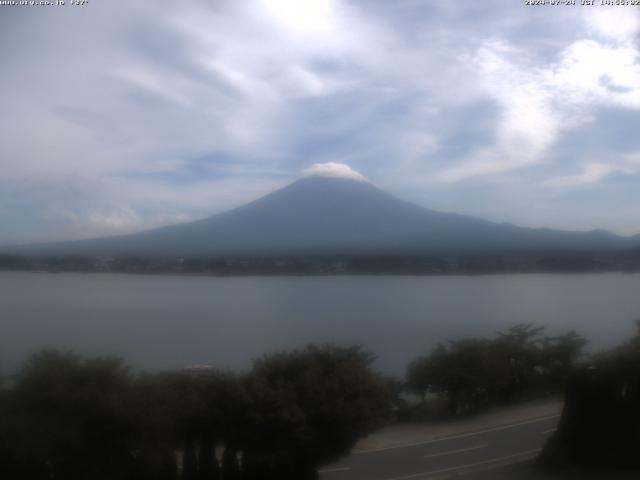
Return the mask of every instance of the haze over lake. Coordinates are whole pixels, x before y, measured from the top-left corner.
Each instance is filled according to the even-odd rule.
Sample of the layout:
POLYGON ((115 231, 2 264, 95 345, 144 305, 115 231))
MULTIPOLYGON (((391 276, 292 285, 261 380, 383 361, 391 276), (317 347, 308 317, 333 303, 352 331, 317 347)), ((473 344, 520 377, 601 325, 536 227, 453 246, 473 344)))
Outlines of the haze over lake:
POLYGON ((634 330, 633 320, 640 317, 640 274, 445 276, 206 277, 61 273, 57 274, 0 272, 0 372, 12 372, 28 354, 44 347, 69 348, 88 354, 109 353, 121 355, 136 368, 152 370, 180 367, 202 362, 222 368, 244 369, 256 356, 313 343, 334 342, 342 345, 359 344, 378 355, 377 367, 388 373, 402 374, 411 358, 428 351, 437 342, 472 335, 489 335, 518 322, 535 322, 548 326, 549 334, 574 329, 590 339, 590 350, 607 347, 626 339, 634 330))

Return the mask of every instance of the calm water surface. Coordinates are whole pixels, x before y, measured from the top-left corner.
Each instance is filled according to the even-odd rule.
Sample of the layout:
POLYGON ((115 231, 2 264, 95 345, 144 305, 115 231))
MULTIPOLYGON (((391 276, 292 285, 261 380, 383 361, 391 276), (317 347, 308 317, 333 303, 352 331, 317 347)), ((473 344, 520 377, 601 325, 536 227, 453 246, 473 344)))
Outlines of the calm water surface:
POLYGON ((43 347, 70 348, 83 353, 116 353, 139 369, 175 368, 195 363, 207 363, 223 368, 242 369, 248 367, 252 358, 277 350, 303 346, 310 342, 333 342, 343 345, 360 344, 378 355, 377 367, 386 372, 401 374, 412 357, 428 351, 435 343, 468 335, 488 335, 519 322, 536 322, 547 326, 551 334, 573 328, 589 338, 593 349, 614 345, 634 332, 633 320, 640 317, 640 274, 452 276, 440 277, 370 276, 313 277, 235 277, 231 278, 100 274, 48 274, 0 272, 0 372, 12 372, 27 355, 43 347))

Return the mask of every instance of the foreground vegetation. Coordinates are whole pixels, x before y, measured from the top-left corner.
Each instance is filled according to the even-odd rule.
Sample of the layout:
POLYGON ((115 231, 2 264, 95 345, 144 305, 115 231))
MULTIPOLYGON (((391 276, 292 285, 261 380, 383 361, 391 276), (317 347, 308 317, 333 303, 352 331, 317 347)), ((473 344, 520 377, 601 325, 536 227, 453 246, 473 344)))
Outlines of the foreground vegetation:
POLYGON ((118 358, 84 358, 68 352, 46 351, 32 356, 17 375, 0 383, 0 478, 35 480, 53 479, 76 480, 235 480, 301 480, 318 478, 317 468, 347 455, 358 440, 393 419, 406 420, 467 415, 495 406, 562 392, 567 384, 565 408, 557 433, 545 448, 543 459, 551 465, 640 466, 640 333, 629 342, 613 350, 589 357, 581 353, 587 341, 573 331, 557 336, 546 336, 542 327, 524 323, 490 338, 467 338, 440 345, 410 364, 404 381, 382 377, 370 368, 374 357, 358 348, 318 347, 266 356, 256 361, 251 371, 241 375, 199 366, 158 374, 136 374, 118 358), (407 392, 417 395, 418 402, 407 402, 407 392))
POLYGON ((273 355, 256 361, 251 372, 243 377, 205 368, 195 368, 180 372, 135 376, 121 360, 107 358, 85 359, 67 353, 43 352, 30 359, 11 385, 5 385, 0 402, 0 478, 28 480, 53 479, 75 480, 120 479, 186 480, 223 479, 308 479, 317 477, 317 466, 337 459, 348 452, 359 438, 377 428, 388 418, 390 403, 385 382, 370 369, 371 356, 357 348, 312 347, 302 351, 273 355))
POLYGON ((616 348, 591 357, 572 373, 567 383, 564 410, 556 432, 544 448, 541 459, 544 464, 555 467, 574 469, 578 467, 590 469, 598 468, 611 469, 611 468, 640 470, 640 321, 637 332, 632 339, 616 348))
POLYGON ((406 388, 420 397, 422 401, 411 413, 419 413, 426 409, 429 415, 429 407, 444 403, 445 413, 451 416, 470 414, 492 406, 507 404, 520 400, 561 393, 568 376, 581 355, 587 340, 573 331, 557 336, 544 335, 544 328, 530 324, 519 324, 493 338, 467 338, 439 345, 428 355, 417 359, 410 364, 406 377, 406 388))
POLYGON ((418 406, 408 410, 408 416, 424 413, 424 407, 443 402, 448 415, 457 416, 476 412, 488 407, 536 397, 564 393, 564 408, 556 432, 546 444, 540 458, 544 465, 573 471, 578 467, 587 470, 602 469, 607 473, 614 469, 640 470, 640 320, 635 336, 618 347, 592 355, 584 355, 582 351, 587 341, 574 332, 552 337, 545 335, 542 328, 531 324, 518 325, 490 339, 467 338, 436 347, 431 353, 412 362, 407 373, 406 386, 423 400, 418 406))

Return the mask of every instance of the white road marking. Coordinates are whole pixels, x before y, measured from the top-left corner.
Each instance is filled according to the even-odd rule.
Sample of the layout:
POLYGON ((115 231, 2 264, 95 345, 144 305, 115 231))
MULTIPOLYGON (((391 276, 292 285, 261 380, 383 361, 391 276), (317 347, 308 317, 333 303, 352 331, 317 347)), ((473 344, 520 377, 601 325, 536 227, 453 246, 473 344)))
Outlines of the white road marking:
POLYGON ((545 435, 556 431, 556 428, 550 428, 552 429, 545 430, 540 433, 543 435, 545 435))
POLYGON ((506 456, 496 458, 453 467, 446 468, 422 472, 414 474, 390 478, 384 480, 406 480, 418 478, 424 478, 429 476, 462 470, 494 463, 502 462, 516 458, 534 454, 539 452, 541 449, 533 449, 506 456))
POLYGON ((544 421, 554 418, 560 417, 560 414, 555 414, 534 419, 511 424, 494 427, 478 431, 442 437, 424 441, 386 447, 376 448, 353 452, 353 455, 366 454, 402 448, 407 448, 417 446, 469 437, 497 431, 499 431, 544 421))
POLYGON ((478 445, 466 448, 459 449, 427 455, 424 456, 424 458, 432 458, 455 454, 484 448, 488 447, 488 444, 481 444, 483 445, 478 445))
POLYGON ((348 471, 352 468, 348 467, 337 467, 335 468, 330 468, 318 470, 318 473, 332 473, 337 472, 348 471))

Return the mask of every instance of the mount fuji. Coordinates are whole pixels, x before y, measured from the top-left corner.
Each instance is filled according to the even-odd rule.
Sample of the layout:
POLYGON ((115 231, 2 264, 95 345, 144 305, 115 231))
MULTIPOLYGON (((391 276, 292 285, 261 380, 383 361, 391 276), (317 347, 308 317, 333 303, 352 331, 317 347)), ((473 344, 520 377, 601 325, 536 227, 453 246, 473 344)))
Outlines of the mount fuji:
POLYGON ((169 226, 134 234, 1 249, 8 253, 47 255, 172 256, 301 255, 514 253, 558 251, 567 252, 586 252, 615 251, 640 244, 638 237, 622 237, 603 230, 582 232, 520 227, 510 224, 500 224, 464 215, 434 211, 400 199, 378 188, 358 175, 326 175, 321 171, 315 175, 304 177, 283 188, 241 207, 194 222, 169 226))

